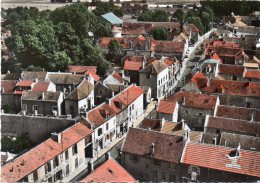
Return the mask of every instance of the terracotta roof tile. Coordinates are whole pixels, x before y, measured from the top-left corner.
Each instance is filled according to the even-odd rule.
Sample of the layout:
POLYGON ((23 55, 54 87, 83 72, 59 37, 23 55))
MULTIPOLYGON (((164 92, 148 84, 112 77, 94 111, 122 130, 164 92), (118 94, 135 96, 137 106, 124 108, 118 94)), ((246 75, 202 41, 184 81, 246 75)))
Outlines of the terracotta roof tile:
POLYGON ((0 82, 1 90, 1 94, 14 94, 15 89, 15 85, 16 85, 18 81, 11 81, 5 80, 1 80, 0 82))
POLYGON ((242 76, 244 71, 244 67, 242 66, 235 65, 225 64, 219 64, 218 67, 218 74, 228 75, 235 76, 242 76))
POLYGON ((244 174, 257 177, 260 177, 260 165, 259 167, 260 161, 260 152, 250 151, 244 150, 240 150, 238 159, 236 164, 241 168, 238 168, 231 166, 232 162, 232 158, 229 157, 230 152, 235 150, 234 148, 230 148, 221 146, 212 145, 196 143, 187 143, 183 154, 182 163, 212 169, 224 171, 236 173, 240 174, 244 174))
POLYGON ((47 91, 50 84, 50 82, 46 82, 40 81, 36 83, 35 83, 33 87, 32 91, 37 91, 42 92, 47 91))
POLYGON ((95 73, 96 73, 97 67, 98 66, 83 66, 69 65, 67 68, 67 72, 79 74, 83 74, 87 71, 91 71, 90 70, 94 72, 95 73))
POLYGON ((240 107, 230 106, 218 105, 217 109, 216 116, 221 117, 237 119, 246 120, 250 121, 252 118, 252 114, 256 115, 254 117, 255 122, 256 121, 260 121, 260 109, 248 108, 240 107))
POLYGON ((183 137, 169 134, 162 133, 154 131, 134 128, 130 128, 125 139, 124 143, 122 147, 122 152, 156 159, 170 162, 179 163, 181 157, 182 149, 184 144, 183 139, 183 137), (153 155, 151 155, 151 145, 154 144, 155 146, 155 150, 153 155))
POLYGON ((81 180, 79 181, 82 182, 136 182, 136 180, 121 166, 114 160, 112 159, 110 159, 101 165, 87 176, 81 180))
POLYGON ((124 80, 118 73, 114 72, 112 75, 113 77, 121 83, 125 82, 124 81, 124 80))
POLYGON ((260 79, 260 70, 259 69, 257 70, 250 69, 249 71, 249 69, 245 69, 244 76, 245 78, 260 79))
POLYGON ((169 53, 167 52, 174 53, 183 53, 184 47, 184 42, 170 41, 163 41, 155 40, 152 45, 151 48, 152 51, 157 52, 162 52, 169 53))
POLYGON ((100 76, 96 74, 93 70, 89 70, 85 72, 85 76, 91 75, 94 79, 95 82, 96 80, 96 82, 100 80, 100 76))
POLYGON ((172 115, 175 109, 176 103, 176 101, 165 100, 161 100, 159 103, 157 110, 158 114, 159 113, 171 114, 172 115))
POLYGON ((24 87, 31 86, 33 85, 31 84, 35 83, 31 80, 23 80, 21 81, 20 81, 15 85, 18 86, 24 87))
POLYGON ((39 145, 28 151, 12 161, 2 166, 2 177, 1 177, 3 182, 17 182, 26 176, 45 164, 64 151, 81 140, 90 135, 93 131, 89 129, 81 123, 77 123, 62 132, 62 143, 55 142, 50 138, 39 145), (25 164, 21 165, 22 161, 25 164), (12 172, 9 170, 13 169, 12 172))
POLYGON ((153 119, 145 118, 142 122, 141 127, 145 129, 149 129, 149 128, 156 131, 160 131, 161 126, 160 123, 161 125, 161 120, 157 119, 153 119))
POLYGON ((233 132, 237 132, 249 134, 256 135, 260 135, 260 122, 242 120, 238 119, 225 118, 221 117, 214 117, 210 116, 208 120, 207 127, 207 128, 211 128, 225 130, 233 132))
POLYGON ((141 62, 127 61, 125 61, 124 64, 124 70, 138 71, 142 69, 143 63, 141 62))

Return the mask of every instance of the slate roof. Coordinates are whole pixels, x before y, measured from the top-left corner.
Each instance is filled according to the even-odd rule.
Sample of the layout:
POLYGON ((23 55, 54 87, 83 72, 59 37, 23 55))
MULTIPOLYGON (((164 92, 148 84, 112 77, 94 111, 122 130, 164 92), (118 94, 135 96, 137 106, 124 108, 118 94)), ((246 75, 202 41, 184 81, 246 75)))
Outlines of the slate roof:
POLYGON ((23 91, 22 94, 21 100, 37 100, 48 101, 52 101, 57 102, 61 94, 62 93, 58 91, 54 92, 46 91, 48 92, 32 91, 23 91))
POLYGON ((62 138, 62 143, 55 142, 50 138, 40 144, 27 152, 18 157, 12 161, 2 166, 2 175, 1 173, 2 182, 17 182, 34 171, 39 168, 70 147, 91 134, 93 131, 89 129, 81 123, 77 123, 63 131, 61 136, 62 138), (10 171, 12 168, 12 172, 10 171))
POLYGON ((220 146, 206 144, 196 143, 191 142, 186 144, 182 158, 181 162, 185 164, 191 165, 213 169, 217 170, 230 172, 247 175, 251 176, 260 177, 260 152, 251 151, 245 150, 240 150, 239 155, 237 159, 237 163, 240 168, 235 167, 231 166, 232 158, 228 155, 236 149, 220 146))
POLYGON ((101 16, 113 25, 116 25, 121 24, 124 22, 122 20, 113 13, 111 12, 107 13, 102 15, 101 16))
POLYGON ((79 182, 83 182, 123 182, 127 182, 129 183, 136 182, 136 180, 121 166, 114 160, 113 159, 109 159, 84 178, 79 182))
POLYGON ((54 83, 55 84, 76 84, 76 85, 83 81, 84 77, 83 75, 70 74, 64 73, 48 73, 48 78, 45 79, 48 80, 54 83))
POLYGON ((156 74, 156 75, 163 71, 164 70, 168 68, 168 67, 169 66, 164 63, 160 61, 156 60, 154 61, 150 64, 145 67, 145 68, 140 71, 142 73, 152 74, 156 74))
POLYGON ((73 100, 74 100, 78 101, 88 97, 91 92, 93 91, 94 87, 91 83, 86 80, 84 80, 69 94, 66 98, 66 99, 73 100))
POLYGON ((153 158, 158 160, 176 163, 179 163, 181 157, 183 145, 184 145, 183 138, 182 136, 177 136, 169 134, 162 133, 154 131, 135 128, 129 128, 129 130, 126 137, 121 150, 123 153, 127 153, 145 157, 153 158), (155 150, 153 156, 151 153, 151 145, 154 144, 155 146, 155 150))
POLYGON ((46 76, 47 72, 43 71, 23 71, 21 74, 21 79, 24 80, 33 80, 38 79, 40 81, 44 81, 44 80, 46 76))

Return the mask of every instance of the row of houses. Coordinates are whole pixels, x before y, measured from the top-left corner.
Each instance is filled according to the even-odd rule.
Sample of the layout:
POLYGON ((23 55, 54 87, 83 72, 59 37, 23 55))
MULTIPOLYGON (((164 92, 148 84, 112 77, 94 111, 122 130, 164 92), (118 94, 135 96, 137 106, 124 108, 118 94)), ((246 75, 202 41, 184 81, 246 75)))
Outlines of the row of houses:
POLYGON ((121 137, 133 124, 143 112, 143 90, 135 85, 132 85, 105 102, 85 113, 82 117, 77 119, 77 123, 63 131, 56 133, 52 133, 51 137, 23 154, 8 162, 2 166, 2 182, 40 182, 44 181, 53 182, 60 180, 65 180, 75 172, 87 168, 88 163, 91 163, 92 159, 98 156, 98 152, 105 148, 116 139, 121 137))

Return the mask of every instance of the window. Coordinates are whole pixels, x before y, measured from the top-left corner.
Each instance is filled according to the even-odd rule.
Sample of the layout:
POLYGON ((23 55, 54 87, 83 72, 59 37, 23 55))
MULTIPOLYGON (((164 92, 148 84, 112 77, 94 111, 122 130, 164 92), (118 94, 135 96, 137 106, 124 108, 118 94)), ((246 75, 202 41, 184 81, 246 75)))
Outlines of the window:
POLYGON ((56 110, 57 112, 58 108, 57 106, 56 106, 52 106, 52 110, 56 110))
POLYGON ((38 179, 38 175, 37 170, 33 172, 33 179, 35 183, 38 179))
POLYGON ((154 158, 153 163, 156 167, 160 167, 160 161, 159 161, 155 159, 154 158))
POLYGON ((27 112, 27 105, 25 104, 22 105, 22 110, 26 112, 27 112))
POLYGON ((52 171, 51 170, 51 162, 47 162, 47 164, 45 164, 45 173, 52 171))
POLYGON ((53 163, 53 168, 57 167, 58 165, 59 167, 59 161, 58 156, 54 158, 53 163))
POLYGON ((167 173, 163 172, 162 171, 161 178, 162 181, 166 181, 166 174, 167 173))
POLYGON ((87 146, 91 141, 90 137, 86 137, 85 140, 85 146, 87 146))
POLYGON ((191 174, 193 172, 197 173, 198 176, 200 173, 200 168, 196 166, 189 166, 188 172, 191 174))
POLYGON ((72 154, 74 155, 78 153, 77 144, 75 144, 72 148, 72 154))
POLYGON ((175 171, 176 167, 176 164, 174 163, 169 163, 169 169, 173 171, 175 171))
POLYGON ((48 182, 52 182, 52 177, 49 177, 48 180, 48 182))
POLYGON ((66 167, 66 175, 70 174, 69 173, 69 164, 67 164, 66 167))
POLYGON ((68 160, 69 158, 69 154, 67 149, 65 152, 65 160, 68 160))
POLYGON ((169 182, 175 182, 176 180, 175 179, 175 175, 170 174, 169 177, 169 182))
POLYGON ((27 176, 25 177, 18 182, 28 182, 28 177, 27 176))
POLYGON ((99 128, 98 131, 98 136, 102 135, 102 128, 99 128))
POLYGON ((106 123, 106 130, 110 129, 109 128, 109 123, 106 123))
POLYGON ((102 94, 102 90, 101 89, 99 93, 102 94))
POLYGON ((153 177, 153 181, 157 181, 158 179, 158 172, 156 171, 152 171, 153 177))
POLYGON ((34 111, 38 110, 38 106, 37 105, 33 105, 33 111, 34 111))
POLYGON ((200 116, 202 116, 202 113, 199 113, 200 116))
POLYGON ((78 166, 78 158, 75 158, 75 168, 79 167, 78 166))
POLYGON ((132 106, 132 110, 134 110, 134 103, 132 106))
POLYGON ((138 161, 138 157, 135 155, 130 155, 130 158, 133 163, 137 163, 138 161))

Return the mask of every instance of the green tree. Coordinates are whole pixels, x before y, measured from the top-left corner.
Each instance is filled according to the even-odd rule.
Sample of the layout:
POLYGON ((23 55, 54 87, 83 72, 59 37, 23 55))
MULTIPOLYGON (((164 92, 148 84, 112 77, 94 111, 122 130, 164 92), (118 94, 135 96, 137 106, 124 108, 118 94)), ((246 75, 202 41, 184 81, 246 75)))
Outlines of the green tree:
POLYGON ((122 50, 122 48, 118 41, 114 40, 113 40, 109 43, 108 47, 109 53, 115 55, 121 54, 122 50))
POLYGON ((15 153, 15 154, 19 153, 24 150, 29 149, 32 145, 32 144, 29 139, 27 133, 25 133, 19 136, 15 139, 15 138, 8 137, 6 136, 2 138, 1 143, 2 146, 1 149, 4 152, 8 152, 15 153))
POLYGON ((165 28, 156 28, 152 30, 152 34, 154 39, 157 40, 167 40, 168 38, 168 30, 165 28))
POLYGON ((189 23, 193 23, 197 26, 201 33, 205 32, 204 31, 204 28, 200 18, 198 17, 190 17, 187 19, 189 23))
POLYGON ((161 22, 165 22, 169 21, 169 16, 167 12, 163 10, 152 11, 150 10, 146 10, 139 14, 138 19, 138 21, 146 21, 161 22))
POLYGON ((173 17, 176 17, 177 18, 179 22, 183 22, 185 18, 185 13, 182 9, 178 9, 174 12, 173 17))
POLYGON ((209 28, 210 19, 210 15, 206 12, 202 12, 201 15, 201 19, 202 23, 204 26, 204 31, 207 31, 209 28))
POLYGON ((113 3, 107 2, 97 2, 96 5, 96 9, 93 10, 93 12, 96 16, 100 16, 106 13, 112 12, 119 17, 121 17, 125 14, 123 14, 123 10, 119 7, 114 5, 113 3))

